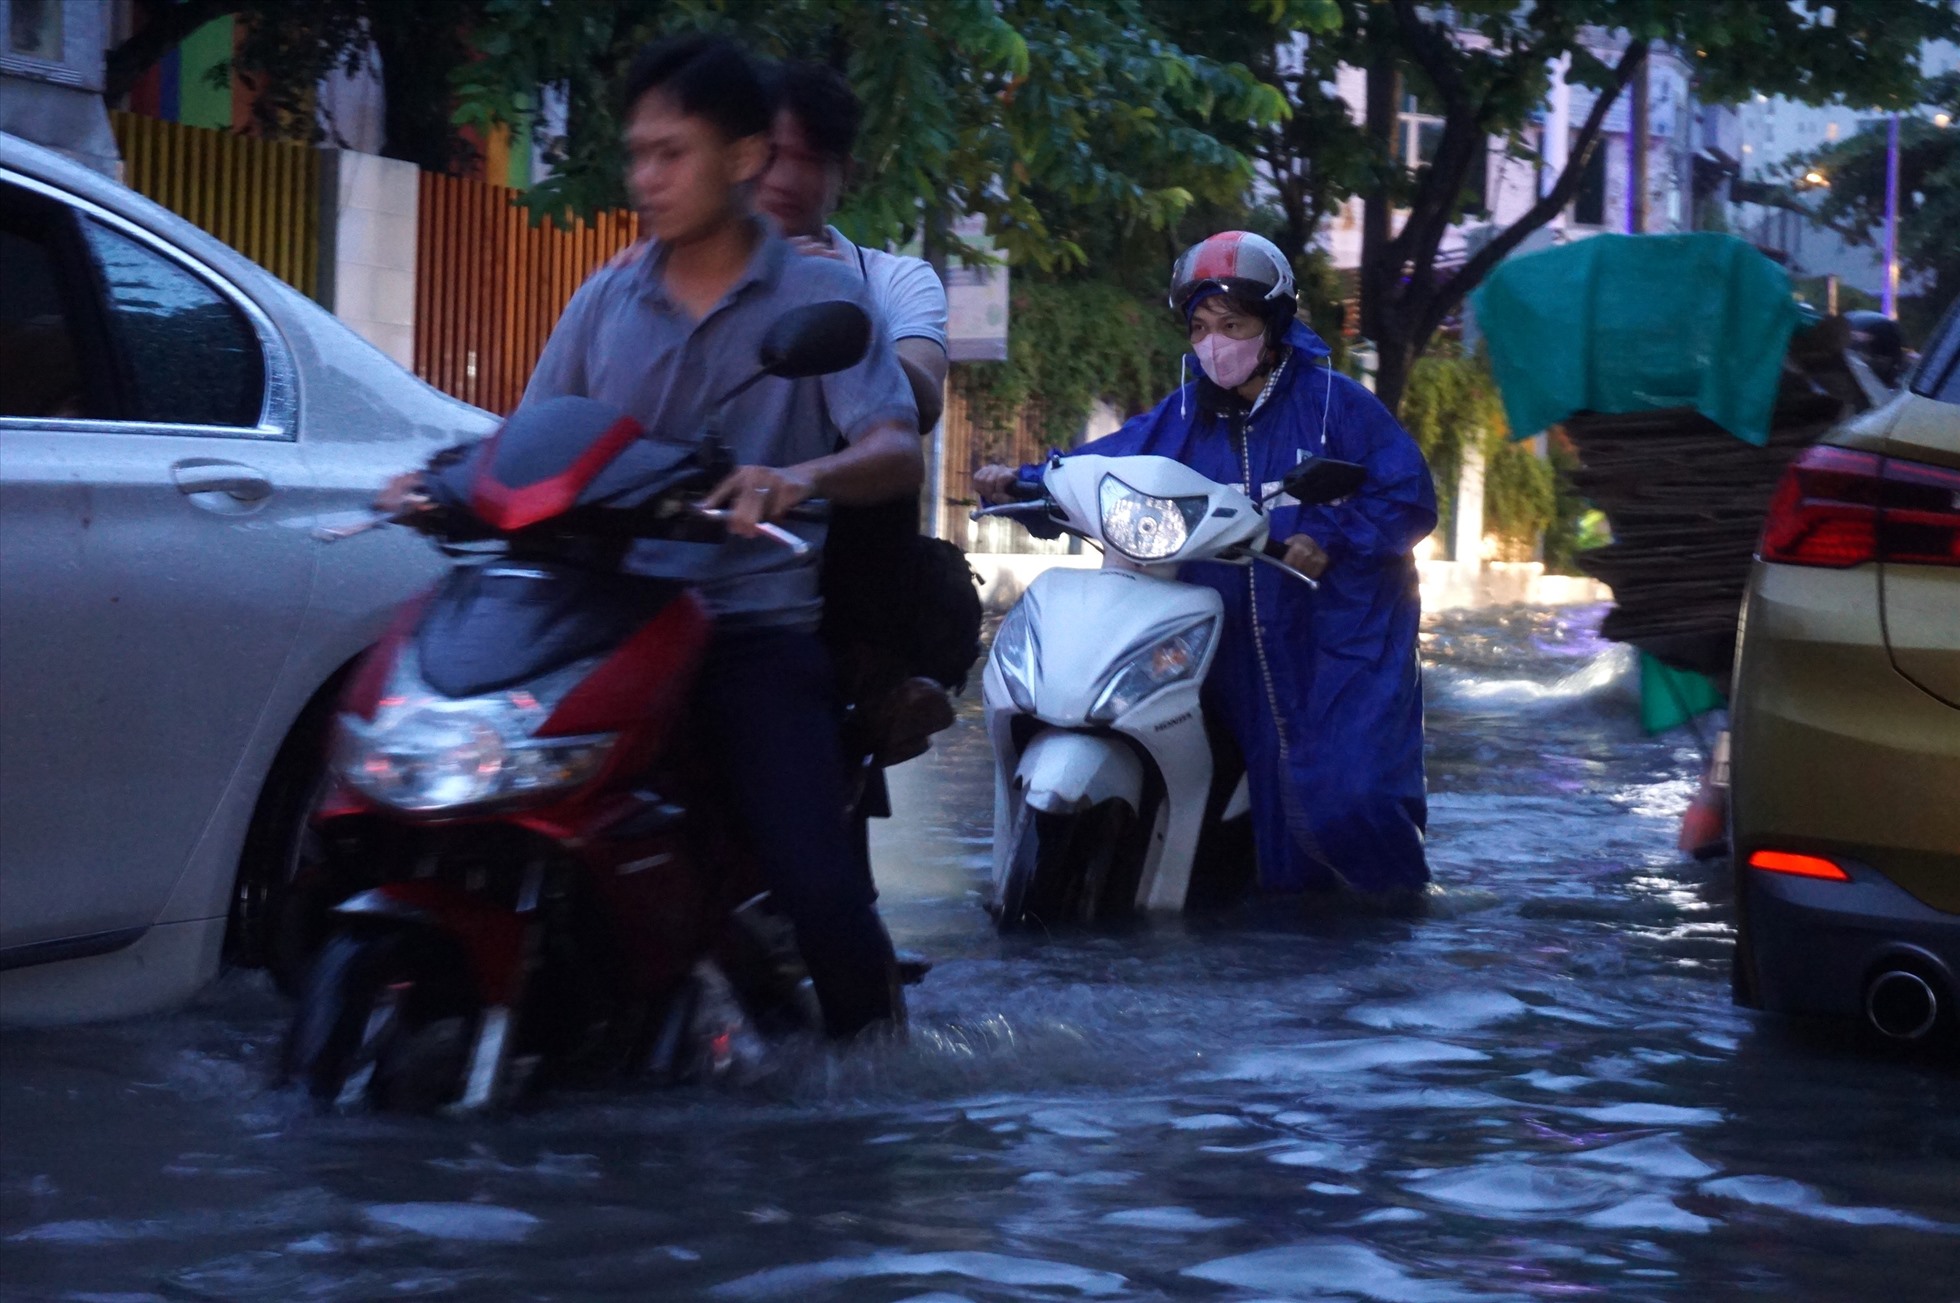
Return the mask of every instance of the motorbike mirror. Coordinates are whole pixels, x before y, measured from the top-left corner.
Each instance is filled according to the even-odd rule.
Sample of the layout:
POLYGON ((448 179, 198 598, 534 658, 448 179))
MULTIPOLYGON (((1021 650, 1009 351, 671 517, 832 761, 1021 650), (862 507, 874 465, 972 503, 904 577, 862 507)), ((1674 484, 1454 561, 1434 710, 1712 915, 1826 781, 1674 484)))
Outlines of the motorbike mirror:
POLYGON ((1307 459, 1286 475, 1283 481, 1283 492, 1304 505, 1323 505, 1349 496, 1358 490, 1366 480, 1366 468, 1359 463, 1315 456, 1307 459))
POLYGON ((758 350, 758 363, 766 374, 795 379, 834 373, 851 367, 864 358, 871 340, 871 322, 865 311, 851 301, 833 300, 801 306, 782 315, 770 328, 758 350))

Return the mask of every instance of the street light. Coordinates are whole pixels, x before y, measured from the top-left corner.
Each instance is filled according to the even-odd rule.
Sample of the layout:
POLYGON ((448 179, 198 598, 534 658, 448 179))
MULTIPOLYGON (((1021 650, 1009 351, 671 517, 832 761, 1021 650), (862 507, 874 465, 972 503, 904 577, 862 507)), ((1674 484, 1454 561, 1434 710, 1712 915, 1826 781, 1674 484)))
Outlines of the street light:
POLYGON ((1933 118, 1933 122, 1936 127, 1943 129, 1951 125, 1952 119, 1951 115, 1945 112, 1937 112, 1933 118))
POLYGON ((1828 177, 1822 172, 1814 167, 1804 173, 1802 179, 1803 184, 1810 187, 1829 188, 1831 183, 1828 177))

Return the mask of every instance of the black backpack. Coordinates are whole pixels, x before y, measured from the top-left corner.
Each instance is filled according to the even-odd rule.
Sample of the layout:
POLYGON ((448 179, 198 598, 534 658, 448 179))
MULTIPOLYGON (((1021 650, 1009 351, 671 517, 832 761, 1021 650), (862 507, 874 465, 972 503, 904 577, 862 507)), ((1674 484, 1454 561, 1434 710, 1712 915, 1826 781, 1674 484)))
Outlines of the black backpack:
POLYGON ((878 506, 834 509, 825 548, 823 565, 824 635, 835 655, 847 656, 851 648, 868 645, 907 676, 928 677, 955 693, 963 689, 980 654, 981 606, 977 578, 957 545, 918 533, 916 504, 908 500, 878 506))

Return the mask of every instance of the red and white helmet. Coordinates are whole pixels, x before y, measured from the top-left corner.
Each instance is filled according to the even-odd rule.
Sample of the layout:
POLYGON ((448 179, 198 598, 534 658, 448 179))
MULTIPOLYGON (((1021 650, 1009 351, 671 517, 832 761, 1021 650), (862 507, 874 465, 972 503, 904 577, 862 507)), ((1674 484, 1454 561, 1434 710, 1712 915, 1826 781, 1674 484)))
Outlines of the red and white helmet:
POLYGON ((1286 258, 1270 240, 1248 231, 1226 231, 1211 236, 1185 251, 1174 265, 1169 298, 1171 308, 1183 315, 1199 292, 1208 288, 1221 289, 1241 298, 1264 302, 1273 316, 1290 319, 1298 308, 1294 274, 1286 258))

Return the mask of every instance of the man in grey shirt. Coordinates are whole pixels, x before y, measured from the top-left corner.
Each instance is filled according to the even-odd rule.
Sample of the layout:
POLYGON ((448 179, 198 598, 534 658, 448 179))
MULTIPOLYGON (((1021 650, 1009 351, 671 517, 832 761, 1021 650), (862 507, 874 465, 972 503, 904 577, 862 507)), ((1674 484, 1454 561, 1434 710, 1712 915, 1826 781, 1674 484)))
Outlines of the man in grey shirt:
MULTIPOLYGON (((900 1019, 891 946, 877 915, 869 866, 846 830, 848 786, 832 669, 815 631, 821 614, 816 555, 800 559, 760 534, 759 523, 776 522, 821 543, 821 529, 787 522, 785 513, 808 498, 863 506, 916 495, 923 476, 916 407, 889 340, 876 332, 868 355, 847 371, 815 379, 765 378, 726 406, 717 425, 740 466, 706 501, 730 509, 730 540, 723 544, 645 543, 629 558, 632 569, 695 583, 718 619, 697 692, 699 740, 777 899, 791 918, 833 1037, 900 1019)), ((641 256, 597 272, 571 300, 540 360, 524 402, 565 395, 585 396, 622 409, 663 439, 693 439, 703 434, 713 400, 752 373, 762 335, 783 312, 798 305, 842 298, 870 309, 862 275, 838 262, 797 256, 751 209, 751 191, 769 161, 773 100, 750 57, 724 38, 690 35, 648 47, 634 62, 625 89, 629 192, 652 242, 641 256)))

